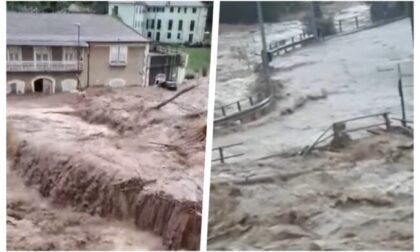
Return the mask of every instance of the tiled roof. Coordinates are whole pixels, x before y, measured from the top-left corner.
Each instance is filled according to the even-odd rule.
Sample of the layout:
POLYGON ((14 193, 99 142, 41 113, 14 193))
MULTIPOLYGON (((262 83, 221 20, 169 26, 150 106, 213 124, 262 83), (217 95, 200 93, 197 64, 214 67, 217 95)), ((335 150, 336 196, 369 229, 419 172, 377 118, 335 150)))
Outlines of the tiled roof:
POLYGON ((41 43, 51 44, 68 44, 77 43, 77 24, 80 24, 80 42, 114 42, 118 41, 127 42, 148 42, 148 40, 141 35, 130 28, 114 17, 108 15, 61 13, 29 13, 7 12, 7 44, 21 45, 34 43, 43 44, 41 43))

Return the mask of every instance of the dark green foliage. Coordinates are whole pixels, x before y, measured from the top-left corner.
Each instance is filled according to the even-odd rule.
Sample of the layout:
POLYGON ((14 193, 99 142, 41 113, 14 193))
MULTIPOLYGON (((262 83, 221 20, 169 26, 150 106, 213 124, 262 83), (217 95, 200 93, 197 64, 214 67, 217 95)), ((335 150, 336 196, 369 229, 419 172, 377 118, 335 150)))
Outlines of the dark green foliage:
POLYGON ((106 14, 108 11, 108 3, 104 1, 91 2, 79 1, 37 1, 39 2, 31 1, 7 1, 7 11, 26 12, 43 12, 47 13, 56 12, 66 12, 68 7, 72 4, 76 4, 82 7, 90 9, 90 12, 100 14, 106 14))
POLYGON ((185 79, 190 80, 195 78, 195 75, 191 73, 187 73, 185 76, 185 79))
MULTIPOLYGON (((220 23, 256 23, 257 19, 256 2, 236 2, 222 1, 220 9, 220 23)), ((266 2, 261 2, 262 6, 262 10, 265 22, 277 22, 280 15, 301 10, 307 8, 307 3, 303 2, 291 1, 268 1, 266 2)))
POLYGON ((205 77, 207 76, 207 72, 208 72, 207 68, 203 67, 202 70, 202 76, 205 77))
POLYGON ((323 18, 323 14, 320 6, 320 2, 313 2, 313 5, 315 18, 323 18))
POLYGON ((335 28, 334 21, 332 17, 328 18, 321 18, 317 19, 316 23, 317 27, 320 31, 322 36, 327 36, 332 35, 337 33, 336 29, 335 28))
POLYGON ((406 15, 408 15, 408 10, 407 6, 410 2, 369 2, 370 4, 370 9, 371 19, 373 22, 390 19, 401 16, 406 15))

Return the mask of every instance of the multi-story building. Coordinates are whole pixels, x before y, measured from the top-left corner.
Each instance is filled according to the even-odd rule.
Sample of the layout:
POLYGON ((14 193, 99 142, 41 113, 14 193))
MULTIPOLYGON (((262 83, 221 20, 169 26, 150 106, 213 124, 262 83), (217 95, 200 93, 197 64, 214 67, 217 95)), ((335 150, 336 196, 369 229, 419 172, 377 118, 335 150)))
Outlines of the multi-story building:
POLYGON ((149 41, 139 34, 112 17, 105 15, 83 14, 48 13, 7 13, 7 81, 8 93, 44 92, 51 93, 74 90, 79 83, 81 87, 100 85, 118 86, 131 85, 148 86, 148 75, 149 41))
POLYGON ((114 2, 109 2, 109 15, 113 15, 118 17, 126 24, 144 36, 153 41, 167 43, 185 43, 192 44, 203 43, 205 37, 205 33, 207 14, 207 6, 201 2, 197 1, 144 1, 140 2, 132 1, 116 1, 114 2))

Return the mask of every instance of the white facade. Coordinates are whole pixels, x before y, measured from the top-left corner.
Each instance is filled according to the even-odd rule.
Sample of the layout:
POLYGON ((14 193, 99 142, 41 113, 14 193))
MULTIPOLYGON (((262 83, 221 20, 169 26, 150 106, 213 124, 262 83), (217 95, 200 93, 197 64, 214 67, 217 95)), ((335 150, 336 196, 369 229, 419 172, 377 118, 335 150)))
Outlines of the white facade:
POLYGON ((165 2, 159 2, 147 1, 145 2, 109 2, 109 15, 116 14, 126 24, 144 36, 153 41, 167 43, 190 43, 188 44, 202 43, 204 39, 207 14, 207 7, 200 2, 173 2, 169 1, 165 2))

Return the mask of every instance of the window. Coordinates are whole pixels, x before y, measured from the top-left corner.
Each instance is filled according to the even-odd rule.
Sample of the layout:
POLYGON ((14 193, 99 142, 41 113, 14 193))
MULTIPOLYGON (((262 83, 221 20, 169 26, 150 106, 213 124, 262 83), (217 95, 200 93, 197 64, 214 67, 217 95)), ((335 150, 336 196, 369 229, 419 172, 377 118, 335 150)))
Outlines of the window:
POLYGON ((161 9, 162 14, 163 13, 165 12, 165 8, 163 6, 161 9))
POLYGON ((149 19, 147 19, 146 22, 146 29, 150 28, 149 27, 149 19))
POLYGON ((113 45, 115 46, 110 46, 110 57, 109 61, 110 65, 126 65, 127 63, 127 46, 123 45, 113 45))
POLYGON ((171 33, 169 31, 167 34, 167 39, 171 39, 171 33))
POLYGON ((152 33, 150 31, 147 33, 147 37, 150 38, 152 37, 152 33))
POLYGON ((146 11, 151 12, 151 8, 150 7, 146 9, 148 10, 146 11))
POLYGON ((172 30, 173 21, 171 20, 169 20, 168 23, 168 30, 172 30))
POLYGON ((181 9, 182 8, 178 7, 178 13, 180 13, 181 9))
POLYGON ((50 61, 51 59, 51 52, 50 48, 46 47, 34 47, 34 57, 35 61, 50 61))
POLYGON ((189 34, 189 39, 188 40, 191 45, 193 41, 193 34, 189 34))
POLYGON ((170 12, 172 13, 174 11, 174 7, 170 7, 170 12))
POLYGON ((194 31, 195 22, 193 19, 190 24, 190 31, 194 31))
POLYGON ((154 21, 156 20, 152 19, 151 20, 151 29, 154 29, 154 21))
POLYGON ((21 59, 21 51, 20 47, 7 47, 7 60, 10 61, 20 61, 21 59))
POLYGON ((156 41, 159 42, 160 40, 160 32, 157 32, 156 35, 156 41))
POLYGON ((177 35, 177 39, 181 39, 181 33, 178 33, 177 35))
POLYGON ((192 10, 193 13, 196 13, 197 9, 197 8, 194 7, 192 10))
POLYGON ((182 31, 182 29, 183 21, 181 20, 179 20, 178 30, 181 31, 182 31))
POLYGON ((72 47, 63 47, 63 61, 77 61, 77 49, 72 47))
POLYGON ((161 26, 161 21, 159 18, 157 21, 157 30, 160 30, 161 26))
POLYGON ((184 11, 184 13, 187 13, 187 8, 185 6, 184 11))
POLYGON ((112 10, 112 15, 114 16, 118 16, 118 6, 114 6, 112 10))

